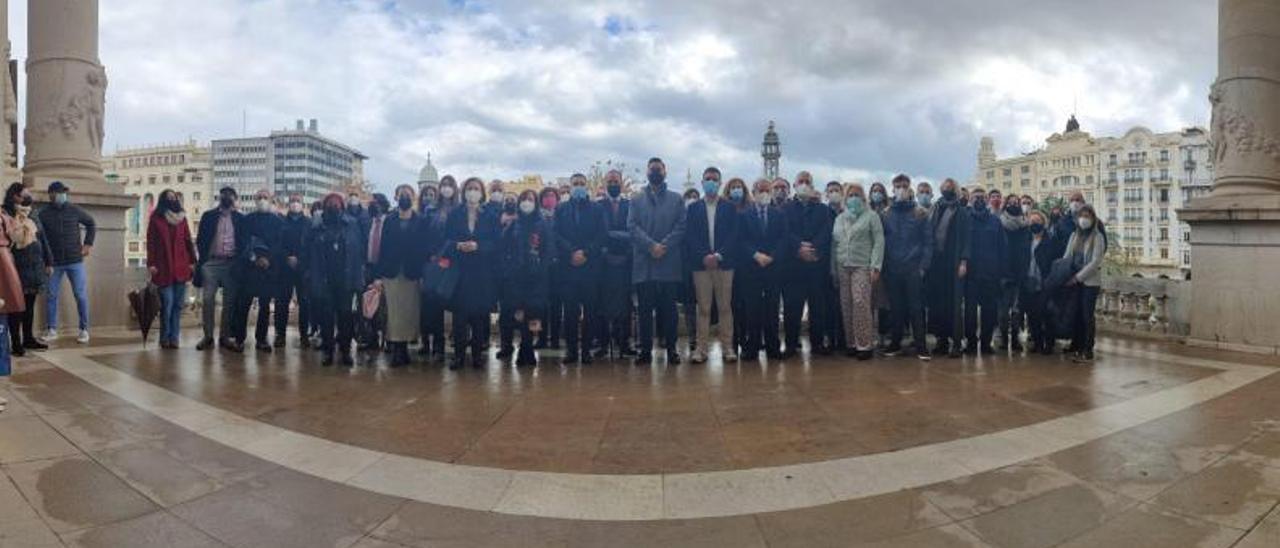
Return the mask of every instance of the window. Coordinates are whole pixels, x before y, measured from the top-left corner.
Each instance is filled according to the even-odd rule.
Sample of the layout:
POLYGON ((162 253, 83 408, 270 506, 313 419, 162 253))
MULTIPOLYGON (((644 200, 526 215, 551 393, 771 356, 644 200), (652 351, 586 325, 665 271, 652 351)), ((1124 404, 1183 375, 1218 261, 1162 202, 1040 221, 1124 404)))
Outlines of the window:
POLYGON ((148 184, 152 185, 156 184, 156 175, 152 175, 148 177, 148 184))
POLYGON ((1160 171, 1160 181, 1167 182, 1170 180, 1169 174, 1169 170, 1166 168, 1162 168, 1160 171))
POLYGON ((1168 150, 1160 150, 1160 162, 1164 163, 1168 162, 1170 158, 1170 154, 1168 150))
POLYGON ((1027 165, 1023 165, 1020 170, 1021 174, 1028 174, 1029 172, 1029 166, 1027 165))
POLYGON ((1160 241, 1164 242, 1169 240, 1168 233, 1168 228, 1160 228, 1160 241))
POLYGON ((1190 265, 1190 252, 1188 251, 1184 251, 1182 255, 1183 259, 1183 265, 1190 265))
POLYGON ((1005 177, 1010 177, 1012 174, 1012 169, 1010 168, 1004 168, 1002 171, 1002 175, 1005 177))
POLYGON ((1164 247, 1160 248, 1160 253, 1161 259, 1168 259, 1169 257, 1169 251, 1167 247, 1164 247))
POLYGON ((170 183, 171 179, 171 175, 163 175, 162 177, 162 181, 165 185, 166 184, 170 183))
POLYGON ((1023 188, 1030 186, 1030 179, 1028 179, 1024 178, 1020 180, 1020 186, 1023 188))
POLYGON ((1159 202, 1164 203, 1169 203, 1169 191, 1166 187, 1159 190, 1159 202))
POLYGON ((1117 154, 1110 154, 1109 157, 1108 165, 1111 166, 1115 166, 1117 163, 1117 154))
POLYGON ((129 241, 128 244, 128 251, 131 253, 140 253, 140 242, 136 241, 129 241))
POLYGON ((177 183, 181 183, 185 182, 185 175, 181 174, 180 174, 176 176, 177 183))
POLYGON ((986 178, 990 180, 990 179, 994 179, 994 170, 988 170, 986 174, 986 178))
POLYGON ((1113 204, 1117 203, 1118 199, 1117 195, 1117 191, 1113 190, 1108 190, 1106 193, 1106 200, 1108 204, 1113 204))
POLYGON ((1094 179, 1093 175, 1087 175, 1086 178, 1086 185, 1091 186, 1094 184, 1094 179))

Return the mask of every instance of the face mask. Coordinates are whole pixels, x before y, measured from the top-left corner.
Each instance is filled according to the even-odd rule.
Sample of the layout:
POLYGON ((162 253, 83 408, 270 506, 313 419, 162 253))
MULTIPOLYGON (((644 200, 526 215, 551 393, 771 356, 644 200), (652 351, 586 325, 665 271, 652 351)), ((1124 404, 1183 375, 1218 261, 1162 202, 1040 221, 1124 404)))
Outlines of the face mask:
POLYGON ((454 197, 456 189, 450 186, 445 186, 440 188, 440 196, 446 199, 450 199, 454 197))
POLYGON ((973 206, 973 210, 980 212, 985 212, 988 208, 988 204, 985 198, 979 197, 974 197, 973 206))
POLYGON ((684 200, 684 202, 686 206, 687 207, 697 202, 697 199, 692 198, 688 198, 684 200))
POLYGON ((27 207, 32 207, 34 202, 33 198, 30 196, 25 196, 20 200, 20 205, 27 207))
POLYGON ((271 205, 270 200, 264 199, 260 199, 256 201, 257 212, 266 212, 270 211, 271 205))
POLYGON ((488 198, 490 202, 498 203, 502 203, 504 200, 504 191, 493 191, 488 198))
POLYGON ((618 198, 621 193, 621 185, 609 185, 606 189, 608 195, 612 198, 618 198))
POLYGON ((1093 226, 1094 221, 1090 218, 1086 217, 1082 217, 1077 220, 1078 227, 1082 230, 1090 230, 1093 226))
POLYGON ((731 188, 728 193, 731 200, 738 202, 742 201, 745 197, 745 193, 743 189, 739 187, 731 188))
POLYGON ((353 196, 348 198, 347 204, 347 208, 354 211, 359 209, 361 205, 358 197, 353 196))
POLYGON ((576 186, 571 189, 571 199, 581 201, 585 201, 589 197, 589 193, 587 188, 582 186, 576 186))
POLYGON ((483 194, 482 191, 473 188, 465 191, 465 198, 468 204, 475 205, 480 203, 483 198, 483 194))
POLYGON ((323 210, 323 216, 325 221, 333 222, 339 219, 341 215, 341 211, 339 207, 335 205, 325 206, 323 210))
POLYGON ((650 169, 647 176, 649 184, 657 187, 663 185, 665 178, 660 169, 650 169))
POLYGON ((924 208, 929 208, 932 204, 932 195, 927 193, 923 193, 918 195, 917 200, 920 206, 924 208))
POLYGON ((1023 201, 1022 206, 1023 211, 1031 211, 1033 208, 1033 204, 1030 202, 1024 202, 1023 201))
POLYGON ((532 214, 535 210, 536 206, 534 202, 530 200, 524 200, 519 203, 519 211, 526 215, 532 214))
POLYGON ((291 202, 289 205, 289 212, 293 214, 301 214, 303 210, 303 204, 299 202, 291 202))
POLYGON ((795 192, 797 197, 806 198, 810 196, 811 188, 810 186, 803 184, 797 184, 795 188, 795 192))
POLYGON ((940 193, 944 199, 948 201, 952 201, 956 199, 958 193, 954 190, 944 190, 940 193))
POLYGON ((885 200, 885 193, 881 191, 877 190, 871 192, 871 203, 875 205, 882 204, 885 200))
POLYGON ((902 202, 906 202, 911 200, 911 196, 910 191, 906 188, 900 187, 895 190, 895 197, 896 201, 902 202))
POLYGON ((784 202, 787 198, 787 190, 783 188, 779 188, 774 190, 773 195, 773 201, 779 203, 784 202))
POLYGON ((69 201, 69 197, 67 193, 63 192, 54 195, 54 203, 58 205, 66 205, 69 201))
POLYGON ((556 197, 547 196, 542 199, 542 206, 544 210, 550 211, 555 209, 558 205, 558 201, 556 197))
POLYGON ((1032 234, 1039 234, 1043 233, 1044 229, 1043 225, 1039 223, 1034 223, 1030 226, 1030 230, 1032 234))
POLYGON ((1021 205, 1017 204, 1011 204, 1005 209, 1009 214, 1015 216, 1021 216, 1023 212, 1021 205))
POLYGON ((1070 210, 1073 215, 1078 213, 1084 204, 1081 202, 1074 201, 1070 203, 1070 210))
POLYGON ((422 195, 421 205, 423 206, 434 205, 437 200, 436 195, 432 193, 422 195))
POLYGON ((833 205, 840 204, 841 202, 842 193, 838 191, 832 191, 827 193, 827 200, 829 204, 833 205))
POLYGON ((408 195, 403 195, 397 198, 397 205, 400 210, 405 211, 410 210, 413 204, 411 199, 408 195))
POLYGON ((717 181, 711 179, 703 180, 703 187, 704 195, 708 197, 718 196, 720 183, 717 181))
POLYGON ((219 203, 222 208, 226 209, 230 209, 234 207, 235 203, 235 199, 228 195, 224 195, 219 198, 219 203))
POLYGON ((851 196, 845 200, 845 206, 847 210, 856 215, 863 212, 865 205, 861 196, 851 196))
POLYGON ((763 206, 768 206, 772 203, 773 197, 772 193, 766 192, 759 192, 755 194, 755 201, 759 204, 763 206))

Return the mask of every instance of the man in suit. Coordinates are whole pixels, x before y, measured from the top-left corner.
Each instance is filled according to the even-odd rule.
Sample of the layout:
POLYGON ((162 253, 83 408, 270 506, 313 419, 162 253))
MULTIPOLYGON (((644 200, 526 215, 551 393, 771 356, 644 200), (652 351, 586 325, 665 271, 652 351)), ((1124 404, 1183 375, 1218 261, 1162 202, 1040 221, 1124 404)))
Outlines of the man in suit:
POLYGON ((801 321, 806 304, 809 311, 809 335, 811 351, 822 356, 831 352, 822 340, 826 320, 824 294, 830 267, 830 255, 832 232, 832 219, 828 208, 823 205, 808 173, 802 172, 796 177, 795 198, 785 209, 788 230, 787 261, 783 284, 784 322, 786 349, 783 354, 784 359, 798 355, 801 321))
POLYGON ((740 233, 743 266, 736 281, 740 283, 747 314, 747 332, 744 338, 744 357, 755 360, 763 349, 769 359, 781 359, 779 335, 779 315, 780 289, 782 265, 777 261, 785 252, 787 241, 786 217, 781 208, 773 204, 773 187, 770 181, 762 179, 755 183, 753 206, 740 216, 740 233))
POLYGON ((243 351, 243 345, 235 340, 233 313, 236 307, 239 285, 239 266, 236 259, 246 250, 248 243, 247 233, 243 226, 244 217, 236 208, 237 193, 233 187, 224 187, 219 192, 218 207, 207 211, 201 216, 197 239, 197 250, 198 260, 195 285, 202 288, 202 322, 204 335, 196 349, 203 351, 212 348, 214 344, 214 323, 218 288, 222 289, 223 308, 221 312, 218 343, 222 348, 238 352, 243 351))
POLYGON ((565 309, 564 328, 566 350, 562 365, 592 364, 590 348, 603 265, 601 254, 608 235, 603 212, 598 204, 591 201, 586 176, 575 173, 570 179, 570 200, 557 206, 554 227, 561 261, 564 265, 562 282, 567 290, 563 293, 565 309))
POLYGON ((605 177, 605 197, 599 202, 603 212, 608 236, 603 249, 603 270, 597 324, 598 357, 608 357, 611 349, 621 357, 635 357, 635 352, 630 343, 630 332, 632 308, 631 283, 632 258, 630 237, 626 224, 631 201, 623 194, 622 172, 612 169, 605 177))
POLYGON ((686 227, 686 209, 681 195, 668 189, 666 181, 667 170, 663 160, 653 157, 647 164, 648 186, 632 202, 627 224, 633 244, 633 279, 639 302, 639 326, 641 346, 636 364, 649 364, 652 359, 653 334, 655 318, 663 328, 668 364, 675 365, 680 363, 677 347, 676 299, 683 275, 682 250, 686 227))
POLYGON ((259 307, 255 329, 255 348, 261 352, 271 352, 273 347, 267 339, 270 322, 271 304, 274 299, 277 310, 281 305, 278 285, 284 256, 281 242, 284 226, 282 217, 275 211, 271 192, 263 188, 255 194, 255 210, 244 217, 242 226, 249 245, 247 254, 242 254, 239 298, 234 320, 235 324, 234 335, 238 344, 243 345, 247 338, 248 315, 255 298, 259 307))
POLYGON ((703 199, 688 206, 685 243, 686 259, 691 269, 697 305, 696 350, 691 359, 692 363, 701 364, 707 360, 712 304, 718 312, 718 335, 724 361, 733 361, 738 358, 730 339, 734 320, 731 306, 735 273, 733 267, 738 244, 737 225, 737 213, 733 205, 721 198, 721 173, 716 167, 708 167, 703 174, 703 199))

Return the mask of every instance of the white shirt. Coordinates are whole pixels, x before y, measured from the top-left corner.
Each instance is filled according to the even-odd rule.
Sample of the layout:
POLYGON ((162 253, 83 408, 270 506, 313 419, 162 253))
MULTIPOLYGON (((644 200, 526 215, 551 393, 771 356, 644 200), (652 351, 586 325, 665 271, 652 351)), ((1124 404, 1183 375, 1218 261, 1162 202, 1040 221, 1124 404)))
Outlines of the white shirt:
POLYGON ((708 225, 710 250, 714 251, 716 246, 715 245, 714 235, 715 229, 715 217, 718 201, 707 200, 706 205, 708 225))

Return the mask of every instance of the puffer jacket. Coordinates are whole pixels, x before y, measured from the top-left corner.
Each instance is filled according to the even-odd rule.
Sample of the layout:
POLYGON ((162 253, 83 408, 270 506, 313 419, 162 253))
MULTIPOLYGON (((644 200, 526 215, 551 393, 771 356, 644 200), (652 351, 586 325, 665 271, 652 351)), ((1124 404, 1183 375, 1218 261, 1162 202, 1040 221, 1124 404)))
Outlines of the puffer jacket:
POLYGON ((933 234, 930 226, 928 210, 918 207, 914 201, 896 203, 883 214, 885 241, 885 270, 896 273, 920 272, 928 270, 933 254, 933 234))
POLYGON ((82 246, 93 246, 96 236, 96 224, 92 216, 77 205, 68 203, 63 205, 51 204, 41 208, 37 215, 46 232, 53 259, 51 266, 64 266, 83 262, 82 246), (82 240, 81 226, 84 230, 82 240))

